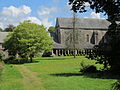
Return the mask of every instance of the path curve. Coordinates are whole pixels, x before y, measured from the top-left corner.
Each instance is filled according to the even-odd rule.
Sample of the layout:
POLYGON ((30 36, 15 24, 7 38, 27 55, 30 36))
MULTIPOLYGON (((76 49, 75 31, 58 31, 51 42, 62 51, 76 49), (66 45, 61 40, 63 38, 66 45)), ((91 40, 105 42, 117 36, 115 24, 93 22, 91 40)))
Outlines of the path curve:
POLYGON ((22 65, 15 65, 15 67, 19 70, 23 77, 23 84, 24 84, 26 89, 29 90, 45 90, 45 89, 42 85, 41 78, 38 78, 36 73, 29 70, 26 66, 22 65))

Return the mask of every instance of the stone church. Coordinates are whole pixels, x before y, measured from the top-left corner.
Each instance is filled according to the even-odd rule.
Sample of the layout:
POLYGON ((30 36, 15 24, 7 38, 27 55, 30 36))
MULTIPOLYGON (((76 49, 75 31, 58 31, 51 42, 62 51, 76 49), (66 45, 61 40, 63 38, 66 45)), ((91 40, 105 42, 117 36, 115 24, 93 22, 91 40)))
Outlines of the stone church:
POLYGON ((97 46, 101 43, 107 43, 107 36, 105 35, 108 30, 110 24, 111 24, 108 20, 104 19, 85 18, 76 18, 75 23, 75 27, 73 32, 73 18, 57 18, 56 21, 56 32, 54 36, 54 38, 53 36, 55 42, 53 46, 54 46, 53 49, 53 53, 57 55, 67 54, 71 54, 69 53, 72 52, 74 46, 75 48, 77 53, 79 53, 79 50, 84 49, 92 49, 96 46, 97 46), (74 36, 73 38, 73 34, 74 32, 74 36))
MULTIPOLYGON (((108 20, 104 19, 85 18, 76 18, 75 23, 75 27, 73 31, 73 18, 57 18, 56 21, 56 32, 53 34, 51 34, 54 40, 53 48, 53 52, 51 53, 55 53, 54 54, 59 56, 62 55, 68 55, 73 54, 73 48, 74 46, 76 50, 76 54, 78 54, 82 52, 81 50, 85 50, 92 49, 102 43, 107 43, 107 41, 108 37, 107 37, 106 33, 108 30, 111 23, 108 20), (73 34, 74 32, 74 36, 73 34)), ((9 33, 7 32, 0 32, 0 52, 4 51, 3 50, 2 46, 3 40, 6 36, 9 33)))

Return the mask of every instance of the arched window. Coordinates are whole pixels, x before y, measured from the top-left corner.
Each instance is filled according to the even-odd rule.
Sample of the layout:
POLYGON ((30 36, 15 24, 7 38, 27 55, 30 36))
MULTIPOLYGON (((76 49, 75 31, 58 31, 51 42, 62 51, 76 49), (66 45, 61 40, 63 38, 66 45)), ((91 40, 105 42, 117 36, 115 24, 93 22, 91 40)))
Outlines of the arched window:
POLYGON ((98 32, 96 32, 95 35, 95 44, 99 43, 98 42, 98 32))
POLYGON ((86 41, 89 42, 89 35, 87 33, 87 36, 86 41))
POLYGON ((92 44, 96 44, 94 45, 98 44, 98 32, 95 32, 94 30, 92 37, 92 42, 91 40, 92 44))

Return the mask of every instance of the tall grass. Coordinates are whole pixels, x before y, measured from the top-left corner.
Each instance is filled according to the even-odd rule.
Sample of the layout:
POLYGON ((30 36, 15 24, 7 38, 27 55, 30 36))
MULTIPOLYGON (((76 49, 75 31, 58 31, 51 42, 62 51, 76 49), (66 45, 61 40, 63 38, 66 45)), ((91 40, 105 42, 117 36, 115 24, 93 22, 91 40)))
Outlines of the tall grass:
MULTIPOLYGON (((87 59, 84 57, 78 57, 74 59, 73 57, 51 57, 49 58, 37 58, 38 63, 26 64, 26 67, 30 70, 37 73, 38 75, 38 77, 42 78, 43 83, 44 87, 48 90, 109 90, 111 86, 111 84, 115 82, 117 80, 110 78, 108 79, 104 77, 103 78, 95 77, 96 76, 95 74, 85 75, 84 75, 79 72, 81 67, 79 63, 84 61, 84 62, 89 65, 95 65, 95 62, 97 61, 87 59)), ((99 70, 102 66, 103 65, 101 65, 96 65, 99 70)))
POLYGON ((20 73, 13 65, 5 65, 4 68, 4 70, 3 70, 0 82, 0 90, 24 90, 24 87, 21 80, 22 78, 21 74, 20 73))
POLYGON ((3 64, 0 60, 0 78, 1 80, 1 76, 3 68, 3 64))
MULTIPOLYGON (((84 58, 86 57, 80 56, 76 56, 78 57, 74 59, 74 58, 70 56, 68 57, 45 57, 37 58, 33 59, 36 61, 33 63, 27 63, 23 66, 32 72, 34 72, 36 77, 41 79, 40 80, 41 84, 40 87, 44 87, 47 90, 110 90, 111 86, 116 80, 116 78, 110 78, 112 77, 106 78, 108 77, 102 77, 102 75, 101 74, 93 73, 87 74, 83 74, 80 72, 79 72, 81 68, 80 63, 83 62, 87 65, 94 65, 99 69, 102 68, 102 65, 99 64, 95 65, 95 61, 96 62, 95 60, 91 60, 84 58), (100 76, 101 77, 96 77, 96 76, 100 76)), ((0 82, 0 90, 30 90, 24 86, 26 84, 23 84, 23 76, 22 76, 20 71, 13 65, 5 65, 5 67, 2 73, 2 79, 0 82)), ((33 90, 37 90, 35 86, 33 90)))

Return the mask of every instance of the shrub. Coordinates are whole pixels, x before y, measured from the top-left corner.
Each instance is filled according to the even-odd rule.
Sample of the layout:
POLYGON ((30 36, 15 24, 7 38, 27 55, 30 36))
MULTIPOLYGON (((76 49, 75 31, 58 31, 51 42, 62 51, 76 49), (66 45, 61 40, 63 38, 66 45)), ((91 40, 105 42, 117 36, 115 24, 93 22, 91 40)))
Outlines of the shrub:
POLYGON ((0 53, 0 61, 2 61, 4 57, 4 55, 1 51, 0 53))
POLYGON ((120 80, 119 80, 113 84, 111 90, 120 90, 120 80))
POLYGON ((43 57, 51 57, 52 56, 52 52, 48 51, 45 51, 42 56, 43 57))
POLYGON ((10 56, 10 57, 4 60, 4 63, 9 64, 21 64, 30 62, 28 59, 24 58, 20 58, 16 59, 14 56, 10 56))
POLYGON ((85 65, 85 63, 83 62, 80 63, 81 67, 80 72, 86 73, 87 72, 92 73, 97 72, 96 66, 92 65, 85 65))

